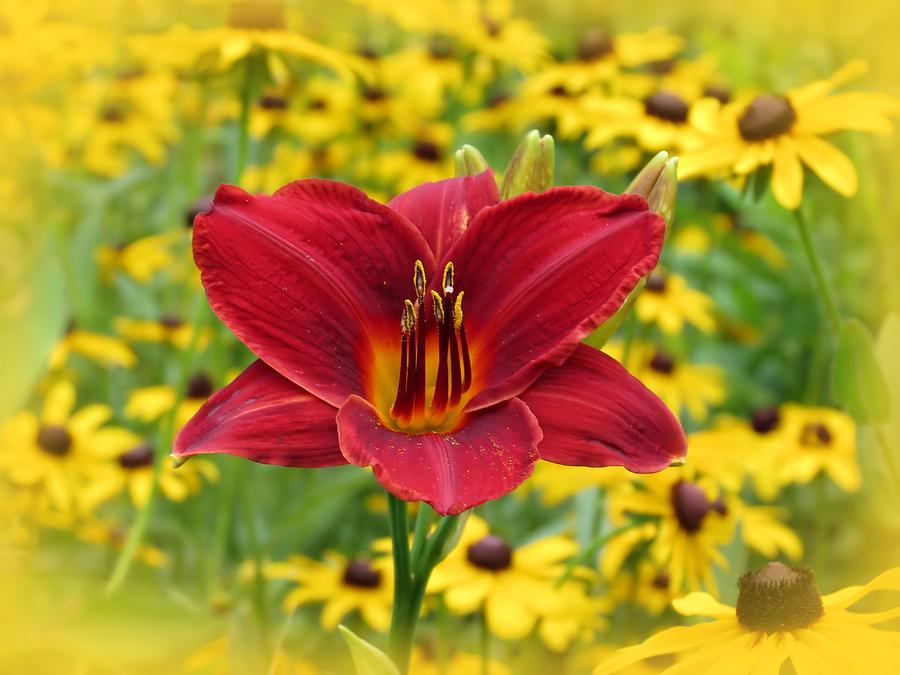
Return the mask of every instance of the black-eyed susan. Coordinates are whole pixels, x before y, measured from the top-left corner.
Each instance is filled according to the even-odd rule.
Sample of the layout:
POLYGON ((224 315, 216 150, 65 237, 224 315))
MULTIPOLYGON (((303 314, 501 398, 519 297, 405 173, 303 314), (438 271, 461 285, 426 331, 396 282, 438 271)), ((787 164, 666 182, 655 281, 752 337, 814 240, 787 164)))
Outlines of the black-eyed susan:
POLYGON ((567 645, 586 619, 595 620, 597 614, 589 611, 591 601, 578 581, 572 580, 557 588, 555 582, 564 570, 564 562, 578 552, 578 545, 573 539, 560 535, 547 537, 514 549, 502 538, 489 532, 487 524, 479 517, 472 515, 465 526, 458 545, 448 557, 435 568, 428 587, 429 593, 442 593, 444 601, 451 612, 462 615, 483 611, 490 632, 503 639, 512 640, 524 638, 541 622, 549 620, 549 627, 539 632, 542 638, 550 637, 552 644, 559 640, 567 645), (563 618, 576 620, 574 628, 568 621, 562 623, 563 618))
MULTIPOLYGON (((151 423, 158 420, 175 405, 179 395, 172 385, 154 385, 133 389, 128 397, 124 411, 127 418, 146 423, 151 423)), ((199 370, 188 379, 184 395, 179 403, 175 416, 176 428, 181 428, 199 409, 203 404, 217 389, 210 375, 199 370)))
POLYGON ((688 287, 687 282, 681 275, 657 270, 648 277, 643 289, 636 301, 634 310, 638 319, 644 323, 655 324, 665 333, 675 335, 682 331, 685 323, 690 323, 706 334, 712 332, 715 327, 712 311, 714 304, 712 298, 700 291, 688 287))
POLYGON ((679 661, 665 672, 726 672, 732 675, 778 675, 787 661, 798 675, 888 675, 900 671, 900 637, 897 632, 875 627, 900 615, 900 607, 869 613, 851 611, 851 607, 876 591, 900 591, 900 568, 890 569, 863 586, 851 586, 823 596, 818 591, 811 570, 772 562, 758 571, 745 574, 740 580, 736 608, 723 605, 705 593, 693 593, 672 603, 683 616, 709 618, 714 620, 690 626, 666 629, 635 646, 626 648, 600 663, 593 675, 616 673, 635 663, 671 655, 679 661))
POLYGON ((360 171, 361 177, 369 179, 377 184, 389 186, 393 193, 403 192, 419 184, 437 181, 451 176, 453 172, 452 149, 453 129, 449 125, 434 123, 420 128, 405 148, 384 151, 375 156, 369 163, 368 171, 360 171))
POLYGON ((175 248, 177 244, 188 242, 183 232, 172 231, 139 238, 132 242, 119 245, 100 245, 95 252, 95 259, 100 268, 101 276, 107 282, 112 280, 117 272, 123 273, 135 281, 144 284, 149 282, 159 273, 172 268, 176 261, 175 248))
POLYGON ((857 456, 856 427, 852 417, 834 408, 801 406, 797 404, 785 404, 777 408, 763 409, 755 413, 750 427, 759 435, 765 435, 765 442, 761 449, 759 470, 755 472, 754 478, 758 491, 765 496, 774 496, 784 486, 792 483, 807 484, 822 472, 848 493, 857 490, 862 482, 857 456))
POLYGON ((91 486, 97 472, 127 448, 131 438, 130 432, 116 426, 103 427, 112 415, 111 407, 101 404, 90 404, 75 411, 76 391, 72 382, 62 379, 53 384, 47 392, 39 415, 26 411, 19 412, 4 423, 0 432, 0 471, 14 484, 36 490, 45 496, 50 507, 64 513, 88 513, 97 505, 99 498, 91 486))
POLYGON ((114 328, 122 337, 131 342, 167 343, 180 349, 186 349, 194 340, 194 348, 198 351, 202 351, 208 344, 211 338, 211 331, 207 328, 200 330, 196 339, 193 338, 194 326, 186 322, 178 315, 173 313, 166 313, 154 321, 119 317, 114 320, 114 328))
POLYGON ((135 365, 137 358, 129 346, 117 337, 91 331, 81 330, 73 321, 66 333, 55 345, 50 355, 49 366, 51 370, 63 367, 67 362, 71 354, 77 354, 102 365, 129 368, 135 365))
POLYGON ((159 474, 159 492, 166 498, 179 503, 200 490, 204 479, 211 483, 217 481, 219 476, 217 467, 209 460, 198 458, 175 469, 170 461, 156 459, 154 447, 138 435, 132 434, 128 446, 114 458, 115 460, 96 473, 92 489, 99 495, 112 496, 126 490, 131 501, 137 507, 143 506, 149 498, 153 481, 153 466, 155 461, 163 461, 159 474))
MULTIPOLYGON (((695 420, 703 420, 707 417, 710 407, 720 404, 725 400, 727 392, 724 380, 724 371, 719 366, 687 363, 679 360, 670 352, 643 342, 634 342, 631 346, 624 365, 652 391, 663 400, 670 409, 677 414, 681 414, 685 408, 695 420)), ((603 349, 617 360, 623 357, 622 345, 611 343, 603 349)))
POLYGON ((296 584, 285 597, 283 604, 286 611, 292 611, 301 606, 312 603, 324 603, 320 617, 321 626, 328 631, 334 630, 345 616, 351 612, 357 611, 372 629, 383 632, 389 628, 393 593, 393 566, 390 557, 382 556, 372 559, 365 557, 348 558, 336 551, 327 551, 321 562, 305 556, 296 555, 283 562, 267 564, 263 573, 270 578, 288 579, 296 584))
POLYGON ((634 603, 653 615, 659 615, 670 605, 672 600, 680 594, 673 591, 670 578, 668 572, 661 568, 654 562, 648 559, 644 559, 638 562, 634 571, 622 570, 610 581, 609 594, 610 599, 618 603, 634 603))
MULTIPOLYGON (((128 530, 110 521, 97 518, 90 518, 78 524, 75 530, 75 535, 81 540, 96 545, 109 547, 115 550, 121 550, 126 542, 128 530)), ((140 544, 135 551, 135 558, 141 562, 151 567, 165 567, 169 561, 169 556, 160 548, 147 544, 140 544)))
POLYGON ((867 70, 864 62, 854 61, 839 70, 829 78, 788 90, 785 94, 765 93, 751 99, 724 104, 713 98, 702 99, 691 111, 690 122, 698 134, 696 145, 684 152, 679 169, 680 177, 733 175, 746 176, 765 166, 772 166, 771 187, 776 200, 787 209, 796 209, 800 206, 803 189, 803 164, 812 170, 830 187, 844 196, 852 196, 857 190, 857 172, 850 159, 822 137, 848 130, 885 134, 892 130, 890 117, 900 113, 900 100, 883 94, 855 92, 833 93, 835 89, 860 76, 867 70))

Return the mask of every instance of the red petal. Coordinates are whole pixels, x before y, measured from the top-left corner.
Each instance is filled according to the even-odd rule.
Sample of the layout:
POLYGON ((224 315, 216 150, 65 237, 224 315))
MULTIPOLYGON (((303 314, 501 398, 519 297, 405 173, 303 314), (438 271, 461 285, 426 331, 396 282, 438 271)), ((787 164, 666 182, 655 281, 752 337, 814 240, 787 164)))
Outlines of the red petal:
POLYGON ((208 453, 225 453, 268 464, 297 467, 323 467, 347 464, 339 449, 335 417, 336 409, 287 380, 261 361, 256 361, 231 383, 213 395, 181 430, 174 440, 174 454, 179 457, 208 453))
POLYGON ((522 401, 513 399, 470 415, 463 426, 454 432, 444 434, 430 433, 411 435, 395 432, 383 426, 375 409, 361 397, 353 396, 341 407, 337 417, 341 450, 350 463, 360 466, 371 466, 377 479, 393 494, 408 501, 423 500, 443 515, 458 513, 510 492, 530 475, 538 455, 536 448, 541 438, 541 431, 534 417, 522 401))
POLYGON ((288 379, 338 408, 350 394, 364 391, 361 359, 366 358, 370 338, 387 330, 396 333, 404 298, 412 294, 412 272, 415 259, 421 259, 429 270, 434 268, 432 255, 423 237, 410 222, 353 187, 332 181, 304 180, 289 184, 271 196, 253 196, 234 186, 221 186, 210 211, 197 217, 194 228, 194 253, 211 306, 219 317, 251 350, 288 379))
POLYGON ((559 187, 540 194, 527 193, 480 211, 471 225, 445 257, 455 263, 457 289, 465 291, 463 311, 472 350, 476 383, 481 390, 468 405, 469 409, 482 408, 520 393, 549 366, 560 365, 585 336, 616 312, 636 283, 656 265, 664 237, 664 220, 648 210, 645 199, 636 195, 613 195, 592 187, 559 187))
POLYGON ((665 404, 611 357, 591 347, 580 345, 562 367, 548 369, 521 397, 537 418, 544 434, 539 450, 541 459, 561 464, 581 466, 622 466, 632 471, 642 473, 659 471, 686 454, 686 439, 680 424, 665 404))
POLYGON ((499 194, 492 171, 488 169, 475 176, 460 177, 422 184, 397 196, 389 203, 389 207, 401 214, 418 226, 434 252, 435 257, 438 261, 466 229, 478 211, 499 201, 499 194))

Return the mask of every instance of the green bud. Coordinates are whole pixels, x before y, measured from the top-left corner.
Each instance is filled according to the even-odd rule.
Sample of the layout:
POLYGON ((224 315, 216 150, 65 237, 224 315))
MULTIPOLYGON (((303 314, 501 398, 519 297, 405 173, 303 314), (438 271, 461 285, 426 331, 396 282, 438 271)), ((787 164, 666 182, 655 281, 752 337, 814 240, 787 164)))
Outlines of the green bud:
POLYGON ((552 186, 554 177, 555 147, 553 138, 549 135, 541 136, 537 130, 531 130, 522 140, 506 168, 500 188, 501 199, 507 199, 525 192, 542 192, 552 186))
POLYGON ((624 193, 639 194, 647 200, 650 210, 658 214, 665 220, 667 227, 671 224, 674 213, 675 203, 677 192, 677 157, 669 157, 668 152, 662 151, 655 156, 638 174, 624 193))
POLYGON ((472 176, 479 174, 488 169, 489 165, 479 150, 471 145, 466 144, 456 151, 454 156, 455 162, 455 173, 457 177, 472 176))

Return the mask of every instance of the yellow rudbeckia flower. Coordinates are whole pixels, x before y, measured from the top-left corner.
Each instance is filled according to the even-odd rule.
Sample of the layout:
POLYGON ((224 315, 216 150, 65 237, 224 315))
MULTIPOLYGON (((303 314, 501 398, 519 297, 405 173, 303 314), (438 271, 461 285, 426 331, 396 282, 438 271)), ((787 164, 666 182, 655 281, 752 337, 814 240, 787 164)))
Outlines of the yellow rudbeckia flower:
POLYGON ((703 332, 710 333, 715 329, 715 322, 712 316, 713 301, 708 295, 687 286, 687 282, 681 275, 656 271, 650 275, 636 301, 634 309, 639 320, 644 323, 655 324, 665 333, 672 335, 680 333, 685 323, 690 323, 703 332))
POLYGON ((697 144, 681 154, 679 177, 728 175, 747 176, 761 167, 772 165, 771 185, 775 199, 787 209, 797 209, 801 203, 804 164, 815 173, 830 187, 844 196, 856 194, 858 180, 856 170, 849 158, 821 137, 847 130, 884 134, 892 132, 890 117, 900 114, 900 100, 883 94, 855 92, 833 93, 835 89, 862 75, 867 68, 865 63, 855 60, 828 78, 789 90, 784 95, 761 94, 749 101, 738 101, 724 105, 712 98, 706 98, 696 104, 691 111, 690 122, 698 135, 697 144))
POLYGON ((824 596, 820 595, 809 569, 770 563, 760 570, 746 574, 740 580, 736 608, 723 605, 705 593, 694 593, 673 602, 675 609, 686 617, 704 616, 714 620, 691 626, 666 629, 652 636, 639 645, 623 649, 596 667, 593 675, 609 675, 645 660, 672 655, 678 658, 677 663, 663 672, 724 673, 731 675, 778 675, 787 661, 797 675, 888 675, 900 671, 900 633, 874 627, 899 615, 900 607, 879 612, 863 613, 849 610, 854 605, 875 591, 900 591, 900 568, 890 569, 865 585, 848 587, 824 596))
POLYGON ((303 605, 311 603, 324 603, 320 619, 322 627, 327 630, 335 630, 343 618, 350 612, 358 611, 364 620, 373 630, 384 632, 390 627, 393 587, 393 563, 389 556, 381 556, 371 560, 364 557, 349 559, 335 551, 328 551, 321 562, 305 556, 296 555, 281 563, 270 563, 264 567, 266 577, 292 580, 296 585, 284 599, 284 610, 290 612, 303 605))
POLYGON ((74 385, 69 380, 60 380, 48 390, 40 415, 25 410, 8 419, 0 431, 0 470, 14 485, 35 489, 43 494, 52 508, 63 513, 85 514, 90 512, 100 500, 92 486, 93 479, 100 470, 128 447, 132 434, 125 429, 103 426, 112 417, 112 410, 104 404, 90 404, 76 411, 76 393, 74 385))
POLYGON ((589 628, 597 617, 596 600, 588 597, 582 585, 573 579, 556 588, 556 580, 564 570, 563 562, 578 552, 578 544, 567 536, 551 536, 514 549, 501 538, 490 533, 485 520, 471 514, 457 546, 435 569, 428 586, 428 593, 442 593, 449 611, 463 616, 483 609, 490 632, 503 639, 512 640, 524 638, 540 623, 539 635, 551 649, 564 649, 586 624, 589 628))

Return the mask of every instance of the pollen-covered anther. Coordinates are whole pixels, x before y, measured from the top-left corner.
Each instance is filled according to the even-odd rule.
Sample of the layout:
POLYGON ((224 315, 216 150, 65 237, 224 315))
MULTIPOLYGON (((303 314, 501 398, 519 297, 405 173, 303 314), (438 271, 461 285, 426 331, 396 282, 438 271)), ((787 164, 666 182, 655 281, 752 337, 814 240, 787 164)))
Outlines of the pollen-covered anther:
POLYGON ((423 262, 420 260, 416 260, 414 267, 414 271, 413 282, 417 297, 420 301, 424 299, 427 284, 427 280, 423 262))
POLYGON ((443 290, 445 294, 450 294, 454 293, 455 269, 452 261, 446 264, 442 279, 443 290))
POLYGON ((738 621, 748 630, 772 633, 807 628, 824 615, 824 608, 810 568, 789 566, 778 562, 771 562, 760 570, 743 575, 738 582, 739 592, 736 608, 738 621))

